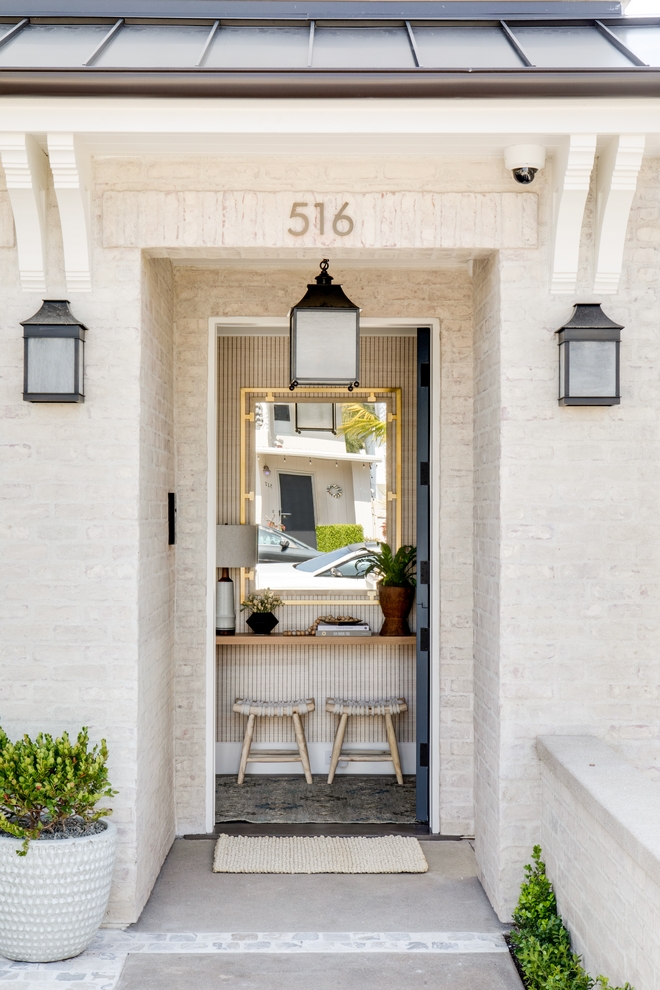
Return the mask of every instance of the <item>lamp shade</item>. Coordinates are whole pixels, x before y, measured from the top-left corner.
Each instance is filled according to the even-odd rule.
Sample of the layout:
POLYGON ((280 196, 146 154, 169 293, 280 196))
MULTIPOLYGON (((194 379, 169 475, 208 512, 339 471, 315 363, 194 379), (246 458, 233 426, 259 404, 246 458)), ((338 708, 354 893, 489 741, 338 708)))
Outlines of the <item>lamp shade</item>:
POLYGON ((258 527, 254 525, 217 525, 216 530, 216 563, 218 567, 235 568, 243 567, 250 568, 256 565, 258 557, 258 527))
POLYGON ((576 304, 571 319, 557 331, 559 348, 559 405, 612 405, 620 403, 620 334, 623 327, 613 321, 603 313, 600 304, 576 304))
POLYGON ((346 295, 340 285, 332 285, 333 277, 328 274, 329 261, 325 258, 321 263, 321 272, 315 279, 315 284, 308 284, 306 294, 290 312, 290 389, 295 389, 298 385, 313 386, 346 386, 350 392, 359 384, 360 343, 359 338, 359 309, 346 295))
POLYGON ((21 324, 24 329, 24 379, 23 400, 33 402, 84 402, 84 344, 86 327, 75 319, 69 308, 68 300, 44 300, 41 309, 33 316, 21 324))

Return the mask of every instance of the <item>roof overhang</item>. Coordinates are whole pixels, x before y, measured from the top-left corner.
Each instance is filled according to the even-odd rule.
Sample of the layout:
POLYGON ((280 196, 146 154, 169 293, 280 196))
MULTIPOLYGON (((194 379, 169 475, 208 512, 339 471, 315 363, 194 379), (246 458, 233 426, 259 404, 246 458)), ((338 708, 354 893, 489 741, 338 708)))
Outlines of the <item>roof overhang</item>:
POLYGON ((660 67, 643 67, 596 69, 546 69, 525 67, 517 69, 386 70, 334 70, 322 69, 278 70, 130 69, 0 69, 0 96, 61 96, 114 97, 131 96, 179 98, 399 98, 600 98, 660 97, 660 67))

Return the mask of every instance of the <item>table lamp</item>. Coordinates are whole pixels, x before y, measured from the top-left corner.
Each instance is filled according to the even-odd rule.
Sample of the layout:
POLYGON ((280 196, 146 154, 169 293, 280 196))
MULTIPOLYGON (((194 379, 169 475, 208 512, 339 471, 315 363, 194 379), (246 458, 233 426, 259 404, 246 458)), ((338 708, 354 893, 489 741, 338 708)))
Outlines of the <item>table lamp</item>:
POLYGON ((229 575, 229 568, 251 568, 256 565, 258 558, 258 527, 254 525, 224 525, 216 526, 216 566, 221 569, 221 575, 216 586, 216 635, 235 635, 236 620, 234 591, 234 583, 229 575))

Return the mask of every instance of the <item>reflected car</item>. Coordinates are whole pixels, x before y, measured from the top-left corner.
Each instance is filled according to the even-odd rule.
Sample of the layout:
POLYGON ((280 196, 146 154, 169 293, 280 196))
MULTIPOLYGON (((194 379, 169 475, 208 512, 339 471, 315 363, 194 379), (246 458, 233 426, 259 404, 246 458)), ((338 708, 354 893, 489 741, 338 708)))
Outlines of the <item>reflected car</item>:
POLYGON ((366 578, 365 572, 369 562, 367 556, 369 552, 365 544, 353 544, 333 551, 321 554, 310 560, 294 566, 299 571, 311 574, 315 578, 341 579, 346 578, 355 580, 366 578))
POLYGON ((371 548, 362 543, 350 545, 327 553, 318 553, 315 557, 303 562, 293 564, 279 563, 258 564, 256 570, 257 589, 269 588, 273 590, 296 590, 346 592, 363 592, 376 589, 376 577, 372 574, 364 575, 369 562, 365 559, 371 548))
POLYGON ((258 563, 283 563, 294 564, 307 561, 311 558, 320 556, 320 552, 294 537, 274 528, 259 526, 258 547, 258 563))

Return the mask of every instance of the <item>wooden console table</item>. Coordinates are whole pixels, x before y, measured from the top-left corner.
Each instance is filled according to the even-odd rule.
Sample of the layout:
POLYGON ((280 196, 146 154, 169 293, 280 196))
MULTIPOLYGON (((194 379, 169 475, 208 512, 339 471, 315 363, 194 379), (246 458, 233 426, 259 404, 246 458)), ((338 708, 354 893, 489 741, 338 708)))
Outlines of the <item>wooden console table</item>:
POLYGON ((287 636, 280 633, 267 635, 247 634, 238 634, 230 636, 216 636, 216 642, 217 646, 260 646, 265 645, 286 646, 293 645, 322 646, 348 644, 360 644, 365 646, 377 644, 382 645, 406 645, 415 644, 416 636, 382 636, 376 635, 370 636, 287 636))

